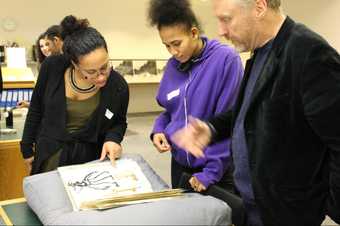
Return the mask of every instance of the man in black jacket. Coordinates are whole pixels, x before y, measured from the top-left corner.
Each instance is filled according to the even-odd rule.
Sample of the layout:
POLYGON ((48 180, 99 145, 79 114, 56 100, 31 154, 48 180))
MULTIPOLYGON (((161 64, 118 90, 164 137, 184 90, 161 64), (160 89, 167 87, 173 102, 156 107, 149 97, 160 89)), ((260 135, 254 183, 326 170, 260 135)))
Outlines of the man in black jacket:
POLYGON ((188 127, 177 132, 172 138, 176 144, 196 156, 204 156, 203 151, 207 144, 226 137, 232 136, 232 150, 235 167, 234 175, 237 188, 241 195, 247 215, 247 225, 317 226, 321 224, 327 214, 336 222, 340 223, 340 58, 338 53, 321 37, 303 25, 295 22, 280 11, 280 0, 213 0, 214 10, 218 19, 220 34, 231 41, 239 51, 252 51, 252 57, 247 61, 243 83, 234 109, 206 122, 192 119, 188 127))

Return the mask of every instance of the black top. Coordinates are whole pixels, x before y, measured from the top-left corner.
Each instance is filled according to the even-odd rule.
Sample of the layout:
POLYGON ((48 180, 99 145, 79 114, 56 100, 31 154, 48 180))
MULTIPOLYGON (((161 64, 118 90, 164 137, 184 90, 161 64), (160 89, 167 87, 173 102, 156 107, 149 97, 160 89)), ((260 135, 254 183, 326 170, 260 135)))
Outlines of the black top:
MULTIPOLYGON (((244 123, 245 137, 248 150, 249 164, 255 200, 259 210, 264 225, 284 226, 288 225, 295 226, 306 225, 311 226, 320 225, 327 213, 335 222, 340 223, 340 109, 340 58, 338 53, 321 37, 303 25, 295 23, 288 16, 273 42, 273 45, 252 93, 250 105, 245 115, 244 123)), ((253 61, 247 61, 244 77, 234 111, 225 113, 208 121, 214 126, 216 131, 215 138, 222 138, 231 135, 232 129, 243 102, 245 91, 253 61)))
POLYGON ((1 95, 3 88, 3 84, 2 73, 1 64, 0 67, 0 93, 1 95))
POLYGON ((126 116, 129 98, 129 92, 127 83, 116 71, 112 70, 105 86, 100 89, 100 101, 98 106, 86 124, 81 129, 76 132, 69 134, 66 129, 66 102, 64 74, 70 63, 62 55, 48 57, 43 63, 40 70, 39 75, 33 94, 25 124, 21 145, 21 149, 24 158, 28 158, 34 155, 35 157, 32 170, 32 174, 40 172, 40 168, 43 161, 56 152, 61 149, 63 150, 59 165, 66 165, 87 162, 99 158, 101 152, 102 146, 105 141, 121 142, 125 133, 127 125, 126 116), (35 152, 33 152, 33 143, 35 146, 35 152))

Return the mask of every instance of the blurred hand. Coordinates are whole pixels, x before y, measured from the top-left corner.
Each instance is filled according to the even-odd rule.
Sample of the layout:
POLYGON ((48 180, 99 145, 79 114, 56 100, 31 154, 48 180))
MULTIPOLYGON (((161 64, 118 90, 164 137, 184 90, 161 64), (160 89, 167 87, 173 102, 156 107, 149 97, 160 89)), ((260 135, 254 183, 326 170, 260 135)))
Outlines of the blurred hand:
POLYGON ((25 164, 27 169, 28 175, 30 175, 32 170, 32 165, 34 160, 34 156, 31 157, 26 159, 24 159, 25 164))
POLYGON ((171 151, 171 147, 168 142, 164 133, 155 133, 153 136, 153 143, 157 150, 161 153, 169 151, 171 151))
POLYGON ((201 192, 206 190, 206 187, 194 176, 192 176, 189 181, 190 184, 193 189, 197 192, 201 192))
POLYGON ((103 161, 107 155, 110 160, 113 166, 115 165, 115 159, 120 158, 122 153, 122 150, 121 145, 116 143, 112 141, 108 141, 104 143, 103 146, 101 154, 100 161, 103 161))
POLYGON ((189 122, 188 126, 181 129, 174 133, 171 139, 176 145, 190 153, 196 157, 204 157, 204 155, 203 150, 207 147, 211 140, 211 136, 212 136, 209 126, 204 122, 196 118, 190 117, 189 118, 189 122))
POLYGON ((18 102, 16 107, 19 108, 28 108, 30 104, 31 103, 24 100, 22 101, 20 101, 18 102))

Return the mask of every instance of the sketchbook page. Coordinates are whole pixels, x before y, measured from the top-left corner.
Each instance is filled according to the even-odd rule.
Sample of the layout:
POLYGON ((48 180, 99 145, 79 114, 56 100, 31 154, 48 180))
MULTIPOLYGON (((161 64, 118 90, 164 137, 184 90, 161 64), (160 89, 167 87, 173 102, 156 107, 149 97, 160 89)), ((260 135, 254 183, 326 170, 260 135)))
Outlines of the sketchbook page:
POLYGON ((130 159, 120 159, 115 162, 115 166, 112 166, 109 161, 104 162, 76 165, 71 166, 59 167, 58 171, 62 180, 66 191, 72 204, 74 211, 85 210, 81 208, 83 202, 86 202, 113 197, 121 197, 127 195, 139 193, 152 192, 152 186, 136 162, 130 159))

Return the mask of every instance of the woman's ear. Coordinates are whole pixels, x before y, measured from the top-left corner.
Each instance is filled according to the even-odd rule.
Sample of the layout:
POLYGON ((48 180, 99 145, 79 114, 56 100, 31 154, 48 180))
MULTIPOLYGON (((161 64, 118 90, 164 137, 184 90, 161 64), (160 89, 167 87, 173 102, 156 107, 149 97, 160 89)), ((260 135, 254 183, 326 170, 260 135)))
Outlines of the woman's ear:
POLYGON ((191 29, 191 34, 194 39, 199 39, 199 35, 200 35, 199 29, 197 27, 193 26, 191 29))

